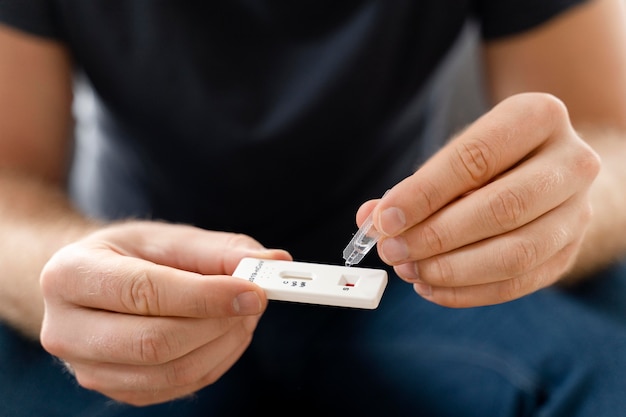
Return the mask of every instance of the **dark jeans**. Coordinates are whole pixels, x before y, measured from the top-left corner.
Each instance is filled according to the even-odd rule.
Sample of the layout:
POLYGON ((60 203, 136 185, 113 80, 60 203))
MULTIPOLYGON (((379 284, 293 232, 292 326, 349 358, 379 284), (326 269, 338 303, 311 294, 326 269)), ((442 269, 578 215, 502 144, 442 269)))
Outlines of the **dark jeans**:
POLYGON ((231 416, 256 415, 264 412, 294 415, 435 416, 476 416, 485 417, 526 416, 608 417, 626 415, 626 263, 604 270, 600 276, 573 290, 548 289, 516 301, 496 306, 457 310, 436 306, 419 298, 408 285, 393 276, 378 310, 368 311, 272 302, 257 330, 253 344, 240 361, 217 383, 188 398, 154 406, 139 408, 118 404, 96 393, 82 389, 54 358, 45 353, 36 343, 25 341, 8 328, 0 326, 0 417, 145 416, 231 416))

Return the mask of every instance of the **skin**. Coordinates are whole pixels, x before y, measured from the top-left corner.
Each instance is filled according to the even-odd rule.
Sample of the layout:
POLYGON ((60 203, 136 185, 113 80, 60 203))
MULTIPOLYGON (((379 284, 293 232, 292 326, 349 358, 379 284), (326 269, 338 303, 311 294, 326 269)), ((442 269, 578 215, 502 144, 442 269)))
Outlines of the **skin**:
POLYGON ((254 329, 267 305, 267 300, 262 289, 247 280, 234 279, 230 276, 241 258, 248 256, 278 259, 291 259, 288 253, 278 250, 266 250, 249 236, 202 230, 193 227, 149 222, 128 222, 105 228, 63 248, 54 255, 42 272, 41 279, 46 307, 41 338, 44 348, 61 358, 68 364, 82 386, 101 392, 117 400, 137 405, 144 405, 184 396, 214 382, 235 363, 251 342, 254 329))
POLYGON ((623 162, 626 157, 626 27, 623 1, 600 0, 573 10, 554 22, 529 33, 485 45, 484 52, 491 97, 497 105, 452 140, 413 174, 391 189, 381 201, 364 203, 356 217, 359 224, 374 209, 374 225, 385 235, 378 243, 379 254, 405 280, 413 285, 416 292, 435 303, 451 307, 467 307, 499 303, 518 298, 555 283, 571 283, 584 278, 589 273, 626 254, 626 240, 623 233, 614 233, 626 227, 626 172, 623 162))
MULTIPOLYGON (((485 305, 512 300, 554 283, 572 280, 626 253, 624 233, 613 233, 626 227, 626 174, 623 165, 626 155, 626 39, 623 3, 619 0, 597 0, 529 33, 485 45, 485 61, 494 108, 454 138, 415 173, 391 189, 383 200, 366 202, 357 213, 358 225, 374 209, 375 226, 386 235, 378 244, 379 255, 422 295, 439 304, 457 307, 485 305)), ((0 60, 0 203, 0 263, 3 272, 0 284, 0 317, 24 333, 40 340, 45 349, 67 363, 81 385, 134 405, 153 404, 184 396, 214 382, 233 365, 248 345, 268 301, 260 288, 249 282, 228 277, 243 256, 291 259, 287 251, 266 249, 251 237, 196 229, 190 226, 138 221, 104 224, 81 216, 68 202, 64 188, 71 151, 71 61, 61 45, 0 27, 0 54, 11 59, 0 60)))

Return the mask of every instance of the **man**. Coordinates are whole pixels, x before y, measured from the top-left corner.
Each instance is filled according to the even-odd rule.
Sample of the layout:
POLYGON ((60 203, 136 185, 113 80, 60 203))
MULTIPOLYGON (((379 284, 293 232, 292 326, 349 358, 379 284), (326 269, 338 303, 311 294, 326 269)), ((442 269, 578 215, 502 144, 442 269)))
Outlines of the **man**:
POLYGON ((424 415, 612 415, 624 405, 618 380, 624 369, 623 302, 600 296, 617 292, 626 278, 616 261, 626 254, 624 191, 626 187, 626 58, 623 3, 617 0, 510 2, 350 2, 346 3, 184 2, 6 0, 0 4, 0 55, 0 131, 2 263, 1 312, 3 320, 3 413, 11 415, 244 415, 257 410, 339 413, 418 413, 424 415), (252 283, 229 277, 242 256, 335 263, 354 228, 371 212, 383 237, 376 247, 381 260, 395 271, 380 307, 373 312, 267 302, 263 291, 252 283), (488 95, 496 106, 457 135, 413 173, 428 107, 422 91, 469 17, 481 25, 488 95), (71 111, 73 75, 81 74, 96 96, 95 107, 73 160, 71 111), (583 281, 594 298, 559 289, 559 285, 583 281))

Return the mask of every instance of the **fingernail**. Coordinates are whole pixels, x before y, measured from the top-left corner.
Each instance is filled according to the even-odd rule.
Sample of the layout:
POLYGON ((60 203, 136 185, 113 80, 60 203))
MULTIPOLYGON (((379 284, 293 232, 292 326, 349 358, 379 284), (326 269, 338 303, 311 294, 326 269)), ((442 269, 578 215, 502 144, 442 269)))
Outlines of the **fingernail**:
POLYGON ((415 291, 420 295, 424 297, 430 297, 432 294, 432 286, 421 282, 418 282, 413 284, 415 291))
POLYGON ((272 251, 271 249, 261 248, 263 249, 255 248, 249 248, 248 251, 248 255, 254 257, 267 257, 271 255, 272 251))
POLYGON ((239 294, 233 301, 233 307, 236 313, 240 315, 252 315, 257 314, 261 312, 262 306, 260 299, 257 293, 253 291, 250 291, 239 294))
POLYGON ((391 238, 385 239, 382 243, 381 247, 382 255, 387 261, 392 262, 399 262, 404 260, 409 257, 409 253, 408 246, 405 239, 401 237, 391 238))
POLYGON ((285 252, 284 250, 280 249, 258 249, 249 252, 248 256, 252 257, 261 258, 271 258, 275 256, 279 253, 281 252, 285 252))
POLYGON ((406 224, 406 217, 401 209, 394 207, 385 209, 380 216, 380 220, 381 232, 387 236, 391 236, 395 235, 403 230, 406 224))
POLYGON ((405 280, 411 282, 415 282, 420 279, 418 270, 417 265, 414 261, 409 263, 402 264, 395 267, 397 273, 405 280))

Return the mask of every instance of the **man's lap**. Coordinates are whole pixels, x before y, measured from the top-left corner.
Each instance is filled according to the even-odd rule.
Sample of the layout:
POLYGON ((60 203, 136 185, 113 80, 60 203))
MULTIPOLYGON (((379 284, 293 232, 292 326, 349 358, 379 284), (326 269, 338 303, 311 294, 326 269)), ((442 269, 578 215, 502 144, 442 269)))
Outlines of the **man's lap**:
POLYGON ((469 309, 449 309, 424 301, 413 292, 411 286, 393 277, 378 309, 371 311, 331 308, 272 302, 257 330, 253 343, 242 359, 217 383, 188 398, 157 406, 138 408, 117 404, 95 393, 80 388, 59 363, 34 343, 25 341, 6 328, 0 326, 0 415, 20 417, 40 416, 149 416, 163 412, 180 417, 189 416, 249 414, 253 410, 322 412, 326 415, 411 413, 422 416, 483 416, 487 415, 606 416, 618 415, 626 406, 623 394, 623 377, 626 373, 626 264, 604 271, 603 277, 568 291, 552 288, 506 304, 469 309))

